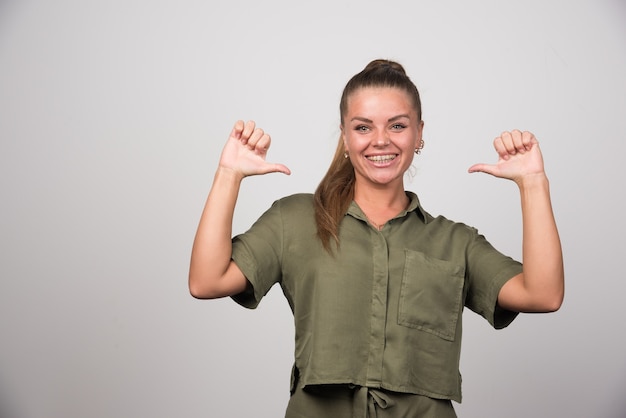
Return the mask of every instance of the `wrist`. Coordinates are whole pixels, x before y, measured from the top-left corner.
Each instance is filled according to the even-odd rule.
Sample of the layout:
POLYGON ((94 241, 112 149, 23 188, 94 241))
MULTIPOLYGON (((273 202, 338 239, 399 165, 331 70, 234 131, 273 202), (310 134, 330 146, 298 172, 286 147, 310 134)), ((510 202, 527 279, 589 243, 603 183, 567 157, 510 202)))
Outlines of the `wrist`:
POLYGON ((547 189, 549 186, 549 181, 544 171, 540 173, 529 174, 522 176, 515 181, 520 189, 521 190, 528 190, 528 191, 536 189, 547 189))
POLYGON ((215 181, 223 181, 231 183, 240 183, 246 175, 232 168, 227 167, 219 165, 216 171, 215 176, 215 181))

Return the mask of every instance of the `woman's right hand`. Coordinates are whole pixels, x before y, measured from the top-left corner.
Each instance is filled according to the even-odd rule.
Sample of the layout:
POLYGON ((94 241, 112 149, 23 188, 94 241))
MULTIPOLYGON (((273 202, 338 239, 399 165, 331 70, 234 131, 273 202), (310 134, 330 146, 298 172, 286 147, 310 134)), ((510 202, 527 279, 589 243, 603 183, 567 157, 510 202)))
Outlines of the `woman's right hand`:
POLYGON ((232 170, 243 178, 248 176, 279 172, 286 174, 291 174, 289 168, 282 164, 270 163, 266 161, 266 155, 271 143, 271 137, 261 129, 256 127, 255 121, 249 121, 245 122, 239 119, 235 124, 224 148, 219 163, 220 167, 232 170))

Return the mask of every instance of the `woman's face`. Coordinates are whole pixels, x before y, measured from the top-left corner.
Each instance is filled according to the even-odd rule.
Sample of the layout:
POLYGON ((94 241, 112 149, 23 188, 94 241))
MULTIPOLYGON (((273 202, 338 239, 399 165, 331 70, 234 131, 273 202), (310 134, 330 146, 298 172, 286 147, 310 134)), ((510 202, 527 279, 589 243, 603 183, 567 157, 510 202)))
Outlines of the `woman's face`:
POLYGON ((418 117, 408 94, 401 89, 386 87, 373 87, 358 89, 348 97, 346 113, 343 118, 341 129, 345 149, 355 170, 356 181, 360 186, 369 185, 379 186, 384 185, 394 186, 403 185, 403 175, 412 163, 415 150, 421 140, 423 123, 418 117))

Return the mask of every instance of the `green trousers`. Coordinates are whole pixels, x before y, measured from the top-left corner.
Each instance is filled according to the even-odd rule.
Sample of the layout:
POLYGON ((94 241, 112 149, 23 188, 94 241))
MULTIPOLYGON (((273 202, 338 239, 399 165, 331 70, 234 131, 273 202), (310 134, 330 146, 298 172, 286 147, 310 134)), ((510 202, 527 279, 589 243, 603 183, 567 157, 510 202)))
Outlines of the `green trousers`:
POLYGON ((401 393, 363 387, 350 387, 343 385, 329 385, 304 389, 297 388, 290 398, 286 413, 285 418, 457 418, 456 414, 450 401, 430 398, 425 396, 401 393))

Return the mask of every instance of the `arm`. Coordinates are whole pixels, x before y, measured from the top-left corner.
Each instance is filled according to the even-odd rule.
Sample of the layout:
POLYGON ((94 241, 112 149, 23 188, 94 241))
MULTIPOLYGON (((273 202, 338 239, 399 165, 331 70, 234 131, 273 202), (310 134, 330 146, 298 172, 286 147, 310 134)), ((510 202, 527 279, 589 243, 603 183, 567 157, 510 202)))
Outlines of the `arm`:
POLYGON ((548 182, 539 145, 533 133, 516 131, 504 133, 493 142, 500 159, 495 165, 477 164, 470 167, 469 172, 484 172, 498 177, 514 180, 520 189, 523 229, 523 272, 509 280, 501 289, 498 298, 498 305, 505 309, 521 312, 551 312, 560 309, 564 295, 564 274, 562 252, 557 228, 552 209, 548 182))
POLYGON ((232 131, 222 153, 217 171, 199 223, 192 249, 188 283, 190 292, 195 298, 217 298, 241 293, 248 285, 246 278, 231 258, 232 252, 232 223, 235 206, 242 180, 247 176, 275 172, 291 173, 286 166, 279 164, 271 164, 264 160, 271 141, 270 137, 260 129, 255 127, 255 122, 237 121, 232 131))

